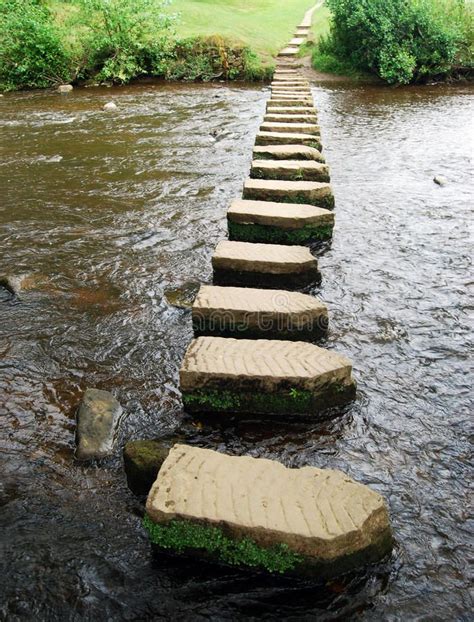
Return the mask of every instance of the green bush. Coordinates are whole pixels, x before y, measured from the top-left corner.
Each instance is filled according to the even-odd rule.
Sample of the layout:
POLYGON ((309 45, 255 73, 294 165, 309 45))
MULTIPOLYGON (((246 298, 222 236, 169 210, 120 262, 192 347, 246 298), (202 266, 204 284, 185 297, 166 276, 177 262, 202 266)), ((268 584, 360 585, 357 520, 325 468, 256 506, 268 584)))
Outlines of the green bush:
POLYGON ((316 66, 323 57, 328 65, 330 56, 341 63, 348 63, 356 70, 373 72, 391 84, 404 84, 423 80, 429 77, 449 74, 461 66, 472 66, 473 16, 472 9, 465 4, 464 0, 326 0, 332 12, 332 22, 330 34, 321 40, 312 60, 316 66))
POLYGON ((41 88, 68 81, 72 78, 71 58, 62 42, 61 35, 52 18, 47 8, 37 0, 1 0, 0 5, 0 89, 5 90, 28 88, 41 88))
MULTIPOLYGON (((259 58, 248 48, 232 44, 219 36, 211 36, 209 37, 195 37, 179 40, 174 47, 165 64, 165 76, 169 79, 179 80, 208 81, 215 79, 232 80, 237 78, 251 80, 263 79, 271 75, 271 69, 263 67, 259 58)), ((155 68, 154 73, 159 74, 159 69, 155 68)))
POLYGON ((97 80, 125 83, 138 76, 145 75, 163 68, 163 64, 171 46, 174 17, 162 10, 169 4, 168 0, 76 0, 81 9, 76 19, 85 29, 83 44, 85 62, 80 72, 80 77, 94 76, 97 80))

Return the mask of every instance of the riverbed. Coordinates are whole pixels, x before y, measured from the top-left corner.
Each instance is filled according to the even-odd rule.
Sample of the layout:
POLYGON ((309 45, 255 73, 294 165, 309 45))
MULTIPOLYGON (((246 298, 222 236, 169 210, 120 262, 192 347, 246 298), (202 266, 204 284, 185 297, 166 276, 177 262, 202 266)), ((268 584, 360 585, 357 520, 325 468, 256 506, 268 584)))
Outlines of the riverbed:
POLYGON ((314 93, 336 200, 336 227, 333 242, 318 250, 323 283, 312 291, 330 307, 330 334, 323 344, 352 358, 358 386, 357 400, 329 422, 266 422, 223 419, 220 426, 184 417, 177 387, 179 366, 192 334, 189 310, 170 305, 174 290, 192 292, 198 282, 211 282, 211 257, 215 244, 226 235, 226 208, 238 196, 249 169, 252 147, 269 93, 265 87, 149 83, 127 87, 78 89, 66 96, 48 92, 9 94, 0 99, 0 229, 1 273, 30 275, 19 298, 0 288, 0 403, 2 576, 0 620, 335 620, 469 620, 470 614, 466 545, 472 530, 468 514, 470 380, 468 376, 470 255, 469 219, 474 196, 472 178, 473 142, 472 119, 473 89, 465 85, 398 88, 337 83, 315 86, 314 93), (288 465, 339 468, 386 496, 397 542, 391 559, 378 566, 326 586, 153 556, 141 523, 143 505, 126 487, 120 450, 127 440, 162 436, 177 429, 191 442, 230 453, 275 458, 288 465), (113 391, 126 412, 115 457, 97 466, 74 462, 74 413, 86 386, 113 391), (112 99, 119 109, 105 114, 101 106, 112 99), (437 174, 447 178, 444 187, 432 183, 437 174))

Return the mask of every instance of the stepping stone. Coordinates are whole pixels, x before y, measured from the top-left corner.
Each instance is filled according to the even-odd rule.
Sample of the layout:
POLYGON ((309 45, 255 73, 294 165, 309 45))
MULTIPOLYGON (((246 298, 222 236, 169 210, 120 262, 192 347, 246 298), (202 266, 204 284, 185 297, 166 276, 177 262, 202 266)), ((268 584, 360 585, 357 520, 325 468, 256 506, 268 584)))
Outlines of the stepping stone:
POLYGON ((320 136, 320 127, 317 125, 309 123, 287 123, 269 122, 265 122, 260 125, 260 130, 265 132, 280 132, 293 131, 297 133, 315 135, 320 136))
POLYGON ((300 37, 296 37, 292 39, 289 44, 291 46, 300 46, 305 43, 305 38, 300 37))
POLYGON ((280 74, 291 75, 299 74, 299 72, 295 69, 283 69, 281 70, 277 70, 274 75, 278 73, 280 74))
POLYGON ((271 83, 271 87, 280 88, 306 87, 310 87, 308 81, 303 79, 299 80, 277 79, 271 83))
POLYGON ((257 244, 224 240, 218 243, 212 259, 212 263, 214 274, 214 284, 219 285, 240 286, 256 286, 265 288, 300 289, 320 280, 317 261, 305 246, 291 246, 272 244, 257 244))
POLYGON ((274 107, 269 103, 267 103, 266 114, 290 114, 307 115, 309 116, 317 114, 317 109, 313 106, 278 106, 274 107))
POLYGON ((388 511, 384 499, 376 492, 352 479, 341 471, 311 467, 289 468, 274 460, 244 456, 231 456, 212 450, 177 443, 171 450, 162 467, 147 499, 144 523, 152 543, 158 550, 186 557, 196 557, 222 565, 229 565, 272 573, 310 576, 319 580, 328 579, 382 559, 391 551, 393 545, 388 511))
POLYGON ((189 412, 266 414, 270 415, 315 414, 325 409, 351 401, 355 395, 355 382, 352 377, 352 364, 345 356, 303 341, 231 339, 216 337, 198 337, 189 345, 180 372, 180 386, 185 410, 189 412))
POLYGON ((280 98, 272 97, 267 103, 267 109, 281 107, 285 108, 292 107, 305 107, 314 110, 314 102, 312 98, 302 99, 295 98, 297 99, 280 98))
POLYGON ((301 92, 306 93, 311 93, 311 90, 308 84, 301 84, 289 85, 285 83, 280 83, 282 84, 276 83, 271 85, 272 92, 278 91, 279 92, 299 93, 301 92))
POLYGON ((298 51, 298 47, 287 47, 280 51, 281 52, 277 55, 280 57, 292 57, 297 55, 298 51))
POLYGON ((270 339, 313 340, 326 334, 328 327, 328 308, 319 300, 311 296, 297 292, 231 287, 223 287, 202 285, 193 306, 192 315, 193 326, 196 336, 204 335, 253 339, 265 338, 270 339))
POLYGON ((266 179, 281 180, 330 182, 329 167, 324 164, 310 160, 297 161, 297 160, 264 160, 253 160, 251 167, 251 177, 258 179, 266 179))
POLYGON ((334 209, 334 198, 330 184, 307 181, 294 181, 255 179, 247 179, 244 184, 243 199, 292 203, 309 204, 328 209, 334 209))
POLYGON ((254 159, 283 160, 312 160, 324 163, 326 158, 315 148, 302 145, 280 145, 274 146, 271 145, 267 146, 255 146, 253 152, 254 159))
POLYGON ((284 114, 266 114, 264 117, 264 122, 269 122, 296 123, 318 123, 318 118, 316 114, 312 116, 284 114))
POLYGON ((306 134, 278 132, 258 132, 256 138, 256 145, 299 145, 301 144, 312 147, 320 151, 322 150, 322 145, 319 137, 306 134))
POLYGON ((312 93, 284 92, 279 92, 273 93, 272 91, 271 99, 268 101, 270 102, 275 99, 284 100, 284 99, 293 100, 310 100, 313 104, 312 93))
MULTIPOLYGON (((334 216, 331 211, 307 204, 296 204, 266 201, 234 200, 227 213, 229 240, 261 243, 284 244, 306 244, 316 240, 331 238, 334 222, 334 216)), ((280 164, 277 162, 270 162, 264 161, 265 164, 280 164)), ((313 162, 306 163, 324 166, 313 162)))

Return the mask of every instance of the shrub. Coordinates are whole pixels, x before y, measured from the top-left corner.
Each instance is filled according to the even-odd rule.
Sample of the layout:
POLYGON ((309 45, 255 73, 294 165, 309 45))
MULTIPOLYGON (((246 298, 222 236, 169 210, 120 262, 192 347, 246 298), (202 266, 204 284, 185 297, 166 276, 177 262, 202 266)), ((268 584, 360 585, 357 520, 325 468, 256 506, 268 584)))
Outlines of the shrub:
POLYGON ((56 83, 67 82, 72 78, 71 59, 62 42, 61 36, 47 8, 37 0, 1 0, 0 5, 0 88, 6 90, 47 87, 56 83))
POLYGON ((320 56, 334 57, 340 61, 349 62, 354 69, 374 72, 389 83, 405 84, 437 75, 445 75, 457 67, 460 61, 472 63, 472 11, 463 0, 326 0, 332 12, 332 24, 329 36, 322 38, 315 54, 315 63, 320 56))
POLYGON ((150 73, 152 66, 156 68, 162 63, 171 44, 172 25, 175 17, 162 10, 169 4, 168 0, 106 0, 77 0, 82 9, 77 18, 79 22, 87 26, 85 37, 83 44, 85 62, 81 72, 83 78, 92 75, 101 80, 108 80, 119 83, 125 83, 138 76, 150 73))
MULTIPOLYGON (((215 79, 231 80, 239 78, 250 80, 262 79, 269 76, 272 71, 263 67, 258 57, 249 48, 232 44, 219 36, 212 36, 208 37, 195 37, 179 40, 166 62, 165 74, 168 79, 202 81, 209 81, 215 79)), ((156 74, 160 73, 157 67, 154 72, 156 74)))

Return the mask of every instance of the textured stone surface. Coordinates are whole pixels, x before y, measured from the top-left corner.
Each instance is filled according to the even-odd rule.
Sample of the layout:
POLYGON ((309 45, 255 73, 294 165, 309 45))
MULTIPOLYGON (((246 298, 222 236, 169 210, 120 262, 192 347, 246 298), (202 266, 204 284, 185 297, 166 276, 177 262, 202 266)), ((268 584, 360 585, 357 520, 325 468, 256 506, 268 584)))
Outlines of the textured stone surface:
POLYGON ((289 43, 290 46, 298 46, 302 45, 305 41, 305 38, 303 37, 294 37, 289 43))
POLYGON ((320 135, 320 126, 310 123, 303 123, 265 122, 261 124, 260 129, 261 131, 274 132, 294 132, 299 133, 316 135, 320 135))
POLYGON ((275 107, 268 104, 266 112, 268 114, 295 114, 309 116, 317 115, 317 109, 313 106, 279 106, 275 107))
POLYGON ((301 181, 290 181, 255 179, 247 179, 244 184, 243 198, 245 199, 294 203, 306 203, 329 209, 334 208, 334 199, 331 187, 328 183, 301 181))
POLYGON ((334 225, 334 214, 328 210, 311 205, 248 200, 237 199, 232 202, 227 214, 228 219, 234 222, 245 223, 255 223, 263 225, 271 225, 291 229, 297 229, 309 224, 334 225))
POLYGON ((258 388, 266 392, 276 391, 282 387, 311 391, 318 390, 329 381, 337 381, 343 384, 352 383, 352 366, 349 359, 333 351, 327 350, 310 343, 264 340, 239 340, 214 337, 201 337, 192 341, 186 353, 180 372, 181 390, 193 390, 201 388, 220 387, 224 384, 237 390, 249 388, 258 388))
POLYGON ((238 337, 268 338, 273 337, 279 338, 304 339, 322 335, 328 330, 328 311, 326 305, 312 296, 300 293, 281 290, 267 290, 250 288, 222 287, 203 285, 194 303, 192 314, 194 331, 198 335, 230 335, 238 337))
POLYGON ((272 103, 276 100, 285 100, 294 101, 309 102, 313 103, 313 101, 311 93, 303 93, 286 91, 284 92, 272 92, 272 96, 268 103, 272 103))
POLYGON ((96 389, 87 389, 77 413, 76 420, 76 440, 77 444, 76 457, 80 460, 88 460, 102 458, 109 456, 113 453, 115 438, 123 411, 119 403, 109 392, 96 389))
POLYGON ((253 160, 251 167, 251 178, 282 180, 301 180, 308 181, 329 182, 329 166, 315 161, 309 160, 297 161, 299 160, 253 160))
MULTIPOLYGON (((148 497, 146 511, 152 521, 166 526, 175 519, 222 528, 225 534, 236 539, 249 538, 263 548, 284 544, 299 557, 293 569, 298 573, 298 565, 326 577, 383 557, 391 548, 391 532, 387 507, 382 497, 368 487, 358 483, 340 471, 310 467, 291 469, 276 461, 246 456, 229 456, 212 450, 177 444, 170 452, 148 497)), ((199 554, 199 548, 191 553, 199 554)))
POLYGON ((73 90, 73 86, 69 84, 65 84, 63 85, 59 85, 57 89, 59 93, 63 93, 62 94, 71 92, 73 90))
POLYGON ((254 146, 253 155, 255 159, 296 160, 313 160, 319 162, 325 162, 324 156, 315 148, 303 145, 278 145, 274 146, 270 145, 266 146, 254 146))
POLYGON ((265 114, 264 118, 264 122, 290 123, 292 124, 305 123, 309 123, 318 124, 318 118, 316 114, 312 115, 288 114, 265 114))
POLYGON ((278 78, 274 79, 271 84, 272 87, 280 87, 282 88, 290 86, 291 87, 296 86, 300 86, 309 87, 309 83, 306 79, 294 77, 293 79, 288 78, 290 77, 285 78, 284 76, 278 76, 278 78))
POLYGON ((306 134, 302 134, 293 132, 269 132, 259 131, 256 136, 256 140, 255 144, 258 146, 277 145, 305 145, 321 151, 322 147, 322 144, 319 136, 314 136, 306 134))
POLYGON ((272 93, 278 92, 282 92, 292 94, 296 93, 299 94, 303 93, 304 94, 311 95, 311 90, 308 84, 296 84, 278 83, 271 85, 271 89, 272 93))
POLYGON ((114 102, 108 102, 103 106, 103 110, 106 111, 113 111, 117 110, 118 107, 117 106, 114 102))
POLYGON ((314 103, 312 99, 297 99, 277 98, 273 98, 267 101, 267 110, 270 108, 288 108, 293 107, 310 108, 314 109, 314 103))
POLYGON ((317 260, 313 257, 308 249, 304 247, 267 244, 256 244, 223 240, 219 243, 212 258, 213 267, 219 269, 286 275, 298 274, 317 269, 317 260))

